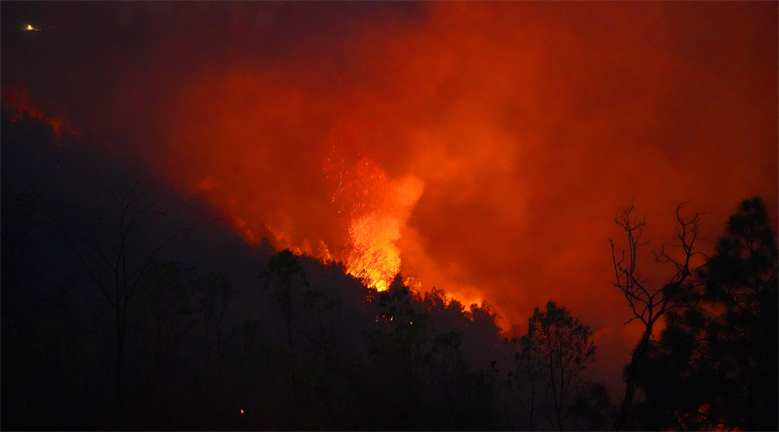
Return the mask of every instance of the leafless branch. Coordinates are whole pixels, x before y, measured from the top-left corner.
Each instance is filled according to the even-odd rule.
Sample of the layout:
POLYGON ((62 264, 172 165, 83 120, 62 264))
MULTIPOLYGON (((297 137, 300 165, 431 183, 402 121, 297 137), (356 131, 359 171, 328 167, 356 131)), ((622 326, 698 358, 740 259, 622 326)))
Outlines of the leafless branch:
POLYGON ((142 277, 158 252, 160 251, 171 242, 176 239, 182 237, 184 233, 190 232, 204 228, 221 219, 214 219, 201 225, 180 229, 176 231, 150 253, 141 269, 138 273, 133 282, 128 288, 128 297, 134 293, 139 281, 142 277))
POLYGON ((633 352, 626 380, 625 397, 614 429, 618 430, 624 426, 627 414, 631 411, 633 398, 636 390, 635 385, 636 376, 651 341, 653 325, 667 312, 681 303, 680 292, 702 265, 694 266, 691 261, 698 255, 707 256, 701 252, 695 250, 695 244, 699 234, 703 213, 695 213, 691 218, 684 218, 681 211, 684 203, 677 204, 674 242, 661 244, 659 252, 653 252, 655 263, 673 266, 674 272, 669 281, 661 285, 650 285, 648 279, 642 277, 638 271, 638 250, 650 242, 641 240, 646 221, 632 216, 633 206, 620 208, 614 220, 625 231, 627 239, 627 259, 623 248, 621 259, 617 260, 614 242, 610 239, 615 277, 613 284, 624 294, 634 315, 624 325, 639 319, 644 325, 644 333, 641 340, 633 352), (668 246, 672 249, 681 250, 680 258, 670 252, 668 246))
POLYGON ((38 205, 35 206, 43 214, 54 222, 63 234, 69 246, 76 254, 78 258, 91 277, 97 284, 107 301, 113 306, 115 306, 117 301, 116 297, 112 295, 103 284, 101 279, 97 276, 91 266, 88 264, 83 256, 76 247, 65 229, 57 218, 56 218, 47 211, 38 205))

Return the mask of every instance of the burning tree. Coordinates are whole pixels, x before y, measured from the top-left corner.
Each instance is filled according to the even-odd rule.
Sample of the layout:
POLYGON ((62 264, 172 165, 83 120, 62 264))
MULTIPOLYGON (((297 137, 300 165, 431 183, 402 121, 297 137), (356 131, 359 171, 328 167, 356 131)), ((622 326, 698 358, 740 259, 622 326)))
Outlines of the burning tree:
POLYGON ((633 405, 637 376, 646 357, 655 323, 669 311, 678 306, 686 303, 690 296, 689 286, 693 275, 700 269, 703 264, 696 264, 696 256, 705 254, 695 250, 695 243, 698 237, 702 213, 696 213, 691 217, 686 219, 681 215, 682 204, 678 204, 676 210, 676 232, 671 250, 680 250, 680 254, 667 250, 664 244, 659 253, 654 253, 654 261, 660 264, 669 266, 674 270, 670 280, 661 285, 650 284, 648 279, 638 269, 639 250, 650 242, 642 239, 646 222, 632 215, 634 207, 620 208, 614 221, 625 231, 629 250, 623 250, 619 258, 615 249, 614 242, 610 239, 615 277, 613 284, 622 292, 631 308, 633 316, 626 324, 638 319, 644 326, 643 336, 632 353, 631 360, 625 372, 626 391, 614 429, 619 430, 625 427, 633 405))

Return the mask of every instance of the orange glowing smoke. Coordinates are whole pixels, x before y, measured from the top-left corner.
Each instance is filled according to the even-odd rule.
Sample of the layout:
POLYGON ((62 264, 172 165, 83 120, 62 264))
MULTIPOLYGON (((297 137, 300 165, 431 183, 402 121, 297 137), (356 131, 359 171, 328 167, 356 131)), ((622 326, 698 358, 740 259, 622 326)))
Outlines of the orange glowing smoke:
POLYGON ((9 113, 10 122, 15 123, 21 120, 26 116, 45 122, 52 128, 58 141, 58 145, 61 144, 60 140, 64 131, 73 132, 65 127, 66 121, 62 116, 49 114, 35 106, 31 101, 27 87, 18 87, 11 86, 7 89, 3 89, 2 96, 2 109, 9 113))
MULTIPOLYGON (((776 5, 646 3, 562 6, 544 3, 426 3, 423 12, 411 17, 393 15, 379 26, 372 16, 302 39, 300 44, 270 30, 268 40, 285 42, 274 50, 243 35, 221 46, 238 45, 246 56, 227 57, 225 62, 194 63, 190 77, 176 84, 159 131, 167 144, 153 155, 175 183, 203 192, 223 210, 249 242, 269 239, 274 246, 345 263, 351 274, 363 275, 379 289, 383 278, 401 266, 412 269, 427 286, 437 285, 466 305, 486 297, 510 322, 522 324, 534 306, 557 299, 595 329, 614 328, 601 334, 602 359, 614 359, 608 370, 619 370, 636 339, 620 324, 630 318, 624 299, 612 286, 608 238, 615 235, 614 210, 633 199, 653 227, 656 241, 668 238, 673 203, 692 199, 690 209, 712 211, 706 226, 712 243, 739 199, 759 193, 776 205, 776 97, 776 56, 776 41, 763 35, 774 26, 776 5), (355 145, 349 126, 368 136, 355 145)), ((304 9, 313 16, 328 9, 313 5, 304 9)), ((166 59, 176 51, 163 47, 156 58, 166 59)), ((179 34, 168 42, 178 49, 179 34)))

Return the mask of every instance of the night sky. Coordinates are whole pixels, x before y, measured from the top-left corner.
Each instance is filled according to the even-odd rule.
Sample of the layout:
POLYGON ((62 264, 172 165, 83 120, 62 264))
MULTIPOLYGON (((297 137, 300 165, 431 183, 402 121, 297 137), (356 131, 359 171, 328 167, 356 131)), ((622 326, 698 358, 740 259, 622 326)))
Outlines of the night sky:
POLYGON ((667 2, 281 3, 2 2, 2 81, 5 88, 25 86, 36 108, 64 119, 70 129, 103 144, 93 154, 140 160, 152 174, 186 197, 197 196, 208 201, 250 244, 267 237, 275 247, 323 258, 348 259, 350 246, 380 251, 388 264, 416 277, 420 291, 439 286, 465 304, 485 300, 497 308, 504 331, 513 324, 524 326, 534 307, 554 298, 592 327, 599 347, 596 374, 619 392, 619 373, 641 328, 621 325, 632 316, 621 293, 611 285, 613 273, 608 239, 624 240, 613 219, 619 207, 632 204, 646 218, 653 247, 672 237, 677 202, 690 212, 706 212, 701 248, 708 252, 741 199, 762 195, 774 227, 777 215, 778 60, 777 2, 667 2))

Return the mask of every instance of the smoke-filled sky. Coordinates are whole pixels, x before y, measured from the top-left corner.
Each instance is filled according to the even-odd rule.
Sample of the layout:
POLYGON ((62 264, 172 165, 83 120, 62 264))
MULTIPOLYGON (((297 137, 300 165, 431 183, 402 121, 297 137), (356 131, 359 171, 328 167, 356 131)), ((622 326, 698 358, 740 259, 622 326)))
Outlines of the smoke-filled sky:
POLYGON ((777 221, 777 2, 709 2, 291 3, 216 2, 212 3, 2 3, 2 85, 25 85, 37 106, 67 118, 76 129, 109 143, 109 150, 139 158, 184 194, 204 194, 251 242, 267 236, 276 246, 343 258, 346 246, 363 246, 417 277, 424 289, 438 286, 466 304, 484 299, 497 308, 505 326, 524 323, 534 307, 554 298, 598 331, 601 363, 616 368, 626 363, 635 332, 621 326, 630 316, 626 301, 610 283, 613 273, 608 239, 623 240, 613 219, 619 206, 635 204, 637 213, 645 215, 655 247, 672 236, 676 203, 688 201, 686 211, 707 211, 701 247, 708 251, 741 199, 761 194, 777 221), (29 24, 41 31, 22 31, 29 24))

